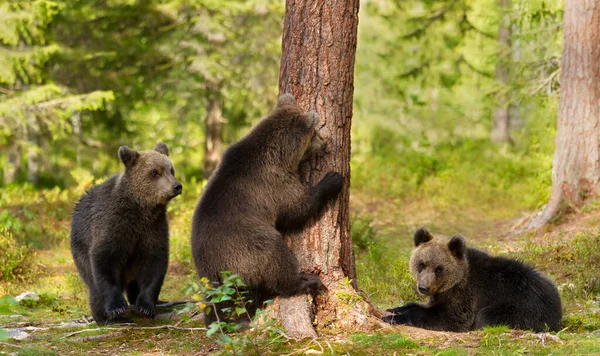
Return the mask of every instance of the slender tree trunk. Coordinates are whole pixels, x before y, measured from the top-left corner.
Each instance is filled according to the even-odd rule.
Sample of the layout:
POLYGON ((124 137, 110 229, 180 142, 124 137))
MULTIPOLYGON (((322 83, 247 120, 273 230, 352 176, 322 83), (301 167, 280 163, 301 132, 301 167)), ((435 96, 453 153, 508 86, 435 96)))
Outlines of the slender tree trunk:
POLYGON ((73 130, 73 133, 76 139, 76 162, 78 166, 81 166, 82 148, 82 133, 81 116, 79 111, 75 111, 71 118, 71 122, 73 130))
POLYGON ((4 184, 9 184, 14 182, 21 171, 22 165, 21 161, 22 157, 22 151, 21 147, 18 142, 17 135, 13 135, 10 141, 6 151, 6 159, 4 167, 4 184))
POLYGON ((29 183, 36 185, 39 183, 40 175, 41 158, 40 141, 40 132, 36 117, 31 113, 27 113, 26 123, 27 121, 27 139, 28 143, 27 150, 27 164, 28 174, 27 178, 29 183))
POLYGON ((552 176, 553 183, 551 198, 542 213, 528 225, 532 228, 538 228, 544 225, 563 209, 576 209, 589 197, 597 194, 600 180, 600 101, 600 3, 594 0, 565 0, 563 29, 564 33, 559 111, 552 176))
POLYGON ((218 95, 211 95, 209 99, 205 123, 205 144, 204 169, 203 167, 204 176, 207 180, 212 175, 221 159, 222 153, 222 137, 223 125, 221 105, 218 95))
POLYGON ((314 185, 329 171, 339 171, 344 178, 344 187, 339 197, 325 209, 324 214, 306 227, 300 236, 287 236, 287 242, 298 258, 303 271, 318 274, 329 290, 311 301, 310 297, 304 296, 277 300, 274 308, 279 310, 279 317, 290 335, 299 338, 316 336, 313 324, 319 329, 334 328, 359 328, 368 324, 367 308, 356 292, 356 273, 352 242, 349 229, 350 133, 352 116, 354 67, 356 47, 359 0, 287 0, 283 36, 279 87, 280 93, 292 93, 304 110, 316 110, 320 117, 320 133, 327 143, 326 153, 303 166, 302 171, 307 184, 314 185))
POLYGON ((510 133, 510 123, 509 86, 509 63, 511 43, 510 40, 510 27, 509 0, 499 0, 498 4, 499 8, 502 13, 502 18, 499 26, 498 35, 499 48, 498 61, 496 69, 495 78, 501 87, 496 97, 494 116, 494 125, 491 134, 491 138, 492 142, 505 143, 513 143, 510 133))

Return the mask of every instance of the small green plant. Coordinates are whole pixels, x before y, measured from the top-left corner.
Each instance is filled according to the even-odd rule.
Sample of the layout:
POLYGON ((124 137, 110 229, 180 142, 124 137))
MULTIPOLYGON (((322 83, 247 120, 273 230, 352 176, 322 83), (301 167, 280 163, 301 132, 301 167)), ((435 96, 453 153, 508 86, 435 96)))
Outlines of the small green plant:
POLYGON ((31 266, 31 257, 32 253, 29 246, 20 244, 9 230, 5 228, 0 228, 0 245, 3 251, 0 254, 0 271, 2 271, 0 275, 0 281, 12 282, 18 280, 22 280, 30 272, 31 266))
MULTIPOLYGON (((11 297, 3 297, 5 298, 0 298, 0 315, 2 314, 6 314, 10 313, 11 309, 10 307, 16 304, 15 298, 11 297)), ((2 328, 0 328, 0 341, 4 341, 4 340, 8 339, 8 335, 7 331, 2 328)))
POLYGON ((340 281, 340 289, 336 292, 336 296, 341 303, 351 307, 363 299, 361 296, 353 292, 353 287, 351 286, 352 280, 346 277, 344 281, 340 281))
POLYGON ((372 247, 375 243, 376 231, 372 224, 373 220, 371 217, 363 215, 355 214, 351 219, 351 235, 354 247, 356 249, 365 251, 372 247))
MULTIPOLYGON (((199 283, 192 283, 188 289, 188 294, 195 293, 194 299, 199 301, 195 303, 189 303, 180 313, 189 312, 196 307, 205 313, 214 313, 217 320, 207 326, 207 336, 214 337, 217 344, 223 347, 223 352, 237 354, 247 354, 249 349, 260 355, 257 338, 265 335, 273 339, 270 344, 285 335, 276 325, 276 320, 269 318, 265 311, 258 309, 253 319, 247 309, 248 304, 254 302, 247 299, 246 285, 239 276, 228 271, 222 272, 221 284, 217 285, 210 283, 207 278, 202 278, 199 283), (249 325, 249 332, 232 335, 241 331, 244 325, 249 325)), ((270 305, 272 299, 264 303, 270 305)), ((183 320, 189 320, 189 316, 185 316, 183 320)))

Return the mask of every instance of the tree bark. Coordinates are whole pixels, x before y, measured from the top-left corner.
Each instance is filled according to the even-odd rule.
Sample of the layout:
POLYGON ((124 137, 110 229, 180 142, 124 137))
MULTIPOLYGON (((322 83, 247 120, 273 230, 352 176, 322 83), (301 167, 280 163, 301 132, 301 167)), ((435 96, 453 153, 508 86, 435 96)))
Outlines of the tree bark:
POLYGON ((501 85, 500 89, 496 96, 494 116, 494 125, 491 134, 491 138, 492 142, 503 143, 513 143, 510 133, 510 118, 509 81, 509 63, 511 44, 510 37, 511 33, 510 29, 509 0, 498 0, 499 9, 503 15, 499 26, 498 35, 499 48, 498 59, 495 76, 496 81, 501 85))
POLYGON ((203 170, 204 177, 207 179, 212 175, 221 159, 223 149, 222 142, 222 136, 223 126, 222 113, 220 99, 218 96, 213 94, 209 98, 205 123, 205 152, 203 170))
POLYGON ((577 209, 591 196, 597 195, 600 179, 600 113, 600 3, 594 0, 565 0, 563 30, 564 34, 561 70, 561 82, 559 109, 552 176, 553 185, 550 200, 543 211, 529 224, 529 228, 540 228, 564 209, 577 209))
POLYGON ((305 296, 277 300, 274 304, 280 319, 290 335, 299 338, 316 336, 314 325, 320 330, 330 329, 359 328, 368 324, 367 306, 356 293, 356 274, 353 248, 349 226, 350 140, 350 134, 353 104, 353 86, 359 4, 359 0, 287 0, 283 34, 279 87, 280 93, 293 93, 302 109, 318 111, 320 118, 320 133, 327 143, 326 153, 302 165, 302 173, 307 184, 314 185, 329 171, 338 171, 344 178, 344 187, 338 198, 327 206, 321 216, 308 224, 299 236, 287 236, 287 242, 298 258, 302 270, 319 276, 328 289, 313 300, 305 296))

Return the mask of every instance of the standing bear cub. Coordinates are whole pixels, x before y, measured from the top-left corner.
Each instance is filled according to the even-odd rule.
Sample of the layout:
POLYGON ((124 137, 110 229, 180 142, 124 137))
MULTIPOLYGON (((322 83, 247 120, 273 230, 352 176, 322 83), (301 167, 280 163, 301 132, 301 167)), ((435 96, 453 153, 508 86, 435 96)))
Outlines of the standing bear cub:
MULTIPOLYGON (((276 109, 259 123, 242 139, 228 148, 203 193, 194 213, 191 239, 193 257, 200 277, 205 277, 213 283, 220 283, 221 271, 230 271, 240 276, 247 286, 248 299, 254 301, 249 310, 251 314, 267 299, 277 296, 287 297, 300 294, 316 293, 324 287, 320 279, 314 275, 300 272, 297 259, 287 246, 283 237, 284 232, 301 228, 305 222, 318 214, 321 208, 341 191, 343 179, 339 173, 328 172, 316 186, 308 187, 302 184, 299 172, 299 163, 311 154, 322 149, 324 144, 317 132, 318 115, 314 112, 303 113, 292 95, 286 94, 279 97, 276 109)), ((207 325, 216 319, 214 313, 209 311, 204 319, 207 325)))
POLYGON ((182 192, 182 185, 175 179, 173 164, 169 158, 167 145, 159 142, 154 150, 137 152, 125 146, 120 147, 118 155, 126 170, 94 187, 81 198, 74 208, 70 237, 71 249, 77 269, 89 290, 89 301, 94 320, 99 324, 132 321, 124 316, 129 306, 122 295, 125 290, 129 304, 134 305, 137 312, 150 318, 155 317, 155 306, 168 267, 169 241, 166 208, 170 200, 182 192))
POLYGON ((415 247, 410 260, 410 271, 417 283, 418 292, 429 297, 427 305, 412 302, 400 307, 387 310, 395 314, 382 319, 391 324, 405 324, 434 330, 457 331, 467 331, 482 328, 487 325, 505 325, 514 329, 541 331, 560 331, 562 312, 560 296, 556 287, 551 280, 524 263, 512 259, 491 256, 480 250, 466 247, 465 239, 458 235, 448 240, 440 237, 434 237, 424 228, 419 228, 414 235, 415 247))

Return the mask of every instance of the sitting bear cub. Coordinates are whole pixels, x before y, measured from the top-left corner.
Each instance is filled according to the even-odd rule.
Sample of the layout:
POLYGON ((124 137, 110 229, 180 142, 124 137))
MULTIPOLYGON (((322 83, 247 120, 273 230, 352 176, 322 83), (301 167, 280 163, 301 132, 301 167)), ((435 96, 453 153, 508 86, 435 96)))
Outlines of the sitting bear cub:
POLYGON ((412 302, 400 307, 387 310, 394 314, 382 319, 391 324, 404 324, 434 330, 454 331, 458 332, 479 329, 487 325, 505 325, 514 329, 541 331, 558 331, 561 326, 562 313, 560 296, 556 287, 551 280, 524 263, 512 259, 491 256, 484 252, 473 248, 467 248, 465 239, 458 235, 448 240, 440 237, 434 237, 424 228, 419 228, 414 235, 415 246, 410 261, 410 271, 416 281, 419 293, 429 297, 429 302, 425 305, 412 302))
MULTIPOLYGON (((287 297, 300 294, 316 293, 325 287, 317 276, 300 271, 297 259, 287 246, 282 233, 300 229, 311 218, 318 215, 323 206, 336 197, 342 188, 343 178, 338 172, 329 172, 313 187, 303 185, 299 172, 300 162, 323 149, 324 143, 317 131, 318 115, 314 112, 302 112, 292 95, 285 94, 279 97, 276 109, 253 128, 246 136, 226 150, 220 163, 203 192, 194 214, 191 239, 193 256, 199 276, 208 278, 212 283, 221 283, 221 271, 230 271, 240 276, 247 286, 248 299, 254 301, 248 305, 250 315, 266 300, 276 296, 287 297)), ((208 325, 216 319, 215 313, 207 311, 204 322, 208 325)), ((216 308, 219 313, 225 306, 223 302, 216 308)))

